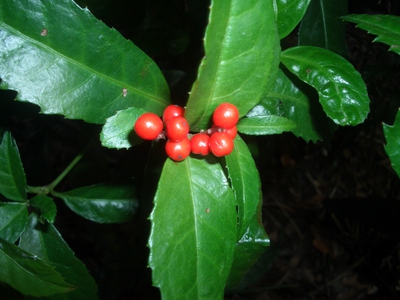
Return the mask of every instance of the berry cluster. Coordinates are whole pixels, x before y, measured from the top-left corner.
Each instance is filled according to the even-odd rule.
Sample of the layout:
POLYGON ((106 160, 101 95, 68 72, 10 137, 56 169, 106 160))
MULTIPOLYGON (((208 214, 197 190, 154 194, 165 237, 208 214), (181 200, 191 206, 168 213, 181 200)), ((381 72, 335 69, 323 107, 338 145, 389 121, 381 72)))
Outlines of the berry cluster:
POLYGON ((225 156, 231 153, 234 147, 233 140, 237 133, 236 125, 239 118, 239 112, 235 105, 228 103, 223 103, 215 109, 213 116, 213 126, 209 129, 192 135, 190 141, 188 137, 189 133, 189 125, 184 116, 185 111, 183 107, 172 105, 167 106, 163 113, 162 119, 153 113, 145 113, 138 118, 134 126, 135 131, 138 136, 146 140, 168 139, 165 146, 166 154, 172 159, 176 161, 182 161, 192 152, 193 154, 208 155, 209 152, 218 157, 225 156))

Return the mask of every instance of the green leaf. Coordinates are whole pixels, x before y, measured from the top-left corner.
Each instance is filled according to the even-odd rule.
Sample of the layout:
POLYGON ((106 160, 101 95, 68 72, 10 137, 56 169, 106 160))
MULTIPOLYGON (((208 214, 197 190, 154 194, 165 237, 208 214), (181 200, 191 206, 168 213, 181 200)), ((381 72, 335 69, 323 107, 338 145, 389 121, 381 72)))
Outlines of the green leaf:
POLYGON ((219 164, 205 159, 200 160, 189 157, 182 162, 176 163, 169 159, 165 162, 154 201, 155 205, 150 218, 152 222, 151 234, 149 239, 150 253, 149 264, 153 271, 153 284, 161 289, 162 299, 222 299, 225 285, 231 266, 236 239, 236 214, 235 203, 232 191, 222 169, 219 164))
POLYGON ((382 15, 378 14, 372 15, 362 15, 351 14, 341 18, 347 21, 352 22, 358 24, 355 26, 365 30, 369 33, 373 34, 378 36, 374 40, 374 42, 381 42, 386 44, 390 46, 389 51, 392 51, 400 55, 400 17, 391 15, 382 15))
POLYGON ((327 49, 344 57, 347 57, 346 39, 346 24, 339 18, 348 13, 348 5, 347 0, 336 1, 326 0, 320 0, 318 1, 311 1, 306 13, 301 23, 298 36, 298 44, 302 46, 315 46, 327 49))
POLYGON ((383 124, 383 129, 386 140, 385 150, 390 159, 392 167, 400 178, 400 114, 398 111, 393 125, 383 124))
POLYGON ((44 114, 60 114, 72 119, 82 119, 88 122, 103 124, 106 119, 119 111, 133 106, 160 114, 169 101, 169 93, 167 84, 156 64, 139 49, 117 32, 98 20, 86 9, 81 8, 71 0, 33 0, 27 1, 12 0, 0 2, 0 75, 3 89, 15 89, 18 93, 18 99, 39 105, 44 114))
POLYGON ((304 139, 306 141, 314 141, 321 140, 328 135, 330 121, 327 117, 318 101, 318 95, 314 89, 300 80, 286 69, 284 70, 280 69, 276 80, 272 89, 248 115, 269 115, 267 114, 278 115, 287 118, 295 122, 297 126, 291 130, 293 134, 304 139))
POLYGON ((73 211, 84 218, 99 223, 121 223, 131 220, 137 209, 138 205, 137 192, 135 184, 132 180, 126 183, 116 184, 101 184, 75 189, 64 193, 53 192, 52 194, 64 200, 65 204, 73 211))
POLYGON ((66 282, 58 272, 54 270, 54 267, 34 255, 0 238, 0 281, 4 282, 24 294, 38 297, 49 296, 58 293, 63 293, 68 292, 74 289, 74 287, 66 282))
POLYGON ((228 288, 231 288, 237 285, 246 273, 253 265, 258 259, 265 251, 270 244, 269 238, 262 225, 261 219, 261 215, 260 211, 254 215, 250 223, 246 229, 244 234, 238 242, 235 247, 234 261, 231 269, 227 284, 228 288))
POLYGON ((25 203, 0 203, 0 237, 8 242, 13 243, 18 239, 22 232, 24 228, 28 218, 28 211, 25 203))
POLYGON ((234 149, 231 154, 225 157, 226 165, 228 169, 228 173, 235 196, 238 209, 238 218, 237 239, 241 238, 245 232, 249 224, 255 215, 260 202, 262 201, 261 184, 259 174, 251 154, 245 142, 238 135, 234 141, 235 144, 234 149))
POLYGON ((214 0, 211 7, 210 20, 206 32, 204 45, 205 49, 205 57, 200 66, 197 80, 194 84, 187 105, 185 116, 189 122, 192 130, 206 129, 209 125, 211 116, 215 108, 223 102, 229 102, 237 106, 242 117, 260 101, 261 95, 271 88, 277 71, 280 50, 279 41, 275 20, 272 0, 250 0, 246 1, 238 0, 214 0))
POLYGON ((142 114, 146 112, 145 110, 136 108, 133 107, 122 111, 117 112, 117 114, 107 119, 105 125, 103 126, 100 138, 103 146, 110 148, 115 148, 119 149, 124 148, 129 148, 134 145, 140 143, 142 140, 136 134, 133 129, 136 121, 142 114))
POLYGON ((76 286, 75 290, 66 294, 58 294, 48 298, 50 299, 59 300, 76 300, 97 299, 97 287, 93 279, 81 261, 76 258, 73 252, 62 238, 60 234, 53 225, 48 223, 42 224, 39 221, 37 215, 33 213, 30 215, 30 219, 21 237, 20 244, 21 248, 34 254, 41 259, 54 265, 56 271, 60 273, 68 282, 76 286))
POLYGON ((41 216, 49 222, 54 223, 57 212, 57 209, 53 199, 45 195, 41 194, 39 194, 30 199, 30 205, 35 208, 39 209, 41 216))
POLYGON ((296 123, 286 118, 280 116, 272 115, 266 115, 264 116, 253 116, 244 118, 240 120, 237 125, 237 130, 242 133, 249 135, 264 135, 279 134, 285 131, 290 131, 296 127, 296 123))
POLYGON ((17 201, 24 201, 27 199, 26 190, 26 179, 19 153, 17 146, 9 131, 6 131, 3 136, 2 141, 0 145, 0 193, 6 197, 12 200, 17 201))
POLYGON ((282 39, 291 33, 292 31, 297 25, 303 17, 306 12, 307 8, 309 5, 311 0, 293 0, 289 1, 285 0, 273 0, 274 4, 275 15, 277 22, 278 30, 280 39, 282 39))
POLYGON ((360 75, 349 62, 340 56, 326 49, 310 46, 298 46, 283 51, 281 55, 281 61, 288 69, 303 81, 314 87, 317 91, 319 96, 319 100, 326 114, 338 125, 356 125, 364 121, 369 111, 369 100, 365 84, 360 75))

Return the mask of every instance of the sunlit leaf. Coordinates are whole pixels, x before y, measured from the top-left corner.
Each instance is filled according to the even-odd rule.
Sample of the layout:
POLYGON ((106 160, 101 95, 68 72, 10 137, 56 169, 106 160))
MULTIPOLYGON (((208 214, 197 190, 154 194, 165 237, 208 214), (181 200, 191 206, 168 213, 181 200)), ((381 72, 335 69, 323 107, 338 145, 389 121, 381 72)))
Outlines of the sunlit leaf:
POLYGON ((326 114, 336 123, 340 125, 356 125, 364 121, 369 111, 369 100, 365 83, 358 72, 354 68, 352 64, 340 56, 326 49, 310 46, 298 46, 283 51, 281 55, 281 61, 288 69, 303 81, 314 87, 317 91, 319 96, 319 100, 326 114))
POLYGON ((162 74, 155 63, 131 42, 122 37, 116 30, 108 27, 96 18, 85 8, 83 9, 71 0, 52 1, 48 0, 0 1, 0 68, 1 88, 17 90, 18 94, 17 99, 39 105, 43 114, 60 114, 72 119, 82 119, 88 122, 103 123, 116 112, 133 106, 160 113, 169 102, 169 94, 168 87, 162 74))
POLYGON ((192 130, 206 129, 209 125, 211 116, 215 108, 223 102, 229 102, 235 104, 238 108, 241 116, 243 116, 260 101, 261 95, 271 88, 277 71, 280 48, 274 13, 273 0, 250 0, 246 1, 238 0, 217 0, 212 2, 210 13, 210 20, 207 28, 204 42, 205 56, 199 68, 198 77, 192 88, 185 115, 190 124, 192 130))
POLYGON ((169 159, 165 163, 159 183, 158 189, 154 200, 155 206, 150 218, 152 223, 151 233, 149 241, 150 253, 149 264, 153 271, 153 284, 161 289, 162 299, 222 299, 226 282, 233 258, 234 248, 237 239, 236 234, 236 216, 235 201, 227 179, 220 165, 210 160, 189 158, 178 164, 169 159))

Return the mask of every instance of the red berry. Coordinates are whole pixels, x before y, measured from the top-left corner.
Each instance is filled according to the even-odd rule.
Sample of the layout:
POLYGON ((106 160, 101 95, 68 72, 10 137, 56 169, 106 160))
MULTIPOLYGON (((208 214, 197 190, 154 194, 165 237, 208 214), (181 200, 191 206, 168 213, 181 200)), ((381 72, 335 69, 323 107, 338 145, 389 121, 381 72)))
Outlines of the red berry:
POLYGON ((166 142, 165 149, 166 153, 169 157, 175 161, 180 161, 184 160, 187 156, 189 156, 191 150, 190 143, 189 139, 187 137, 179 141, 175 141, 169 140, 166 142))
POLYGON ((156 114, 152 113, 145 113, 139 117, 136 122, 134 126, 135 131, 137 135, 143 139, 148 140, 152 140, 156 139, 163 129, 163 124, 161 119, 156 114))
POLYGON ((163 122, 165 123, 170 119, 173 117, 181 116, 182 118, 184 115, 185 110, 183 107, 176 105, 170 105, 166 107, 163 113, 163 122))
POLYGON ((237 133, 237 128, 238 127, 234 126, 230 128, 227 128, 225 132, 233 139, 236 137, 237 133))
POLYGON ((167 137, 172 140, 178 141, 183 139, 187 137, 187 135, 189 132, 189 125, 185 118, 178 116, 179 117, 174 117, 168 120, 165 126, 166 134, 167 137))
POLYGON ((236 125, 239 119, 239 112, 236 106, 230 103, 222 103, 222 104, 218 106, 215 110, 213 114, 213 122, 216 126, 224 128, 230 128, 236 125))
POLYGON ((208 154, 209 152, 209 136, 205 133, 199 133, 194 135, 193 135, 190 141, 191 145, 191 149, 192 153, 196 154, 200 154, 204 156, 208 154))
POLYGON ((234 147, 234 143, 232 138, 225 132, 216 132, 211 135, 211 136, 209 140, 209 146, 210 150, 214 155, 218 157, 225 156, 231 153, 234 147))

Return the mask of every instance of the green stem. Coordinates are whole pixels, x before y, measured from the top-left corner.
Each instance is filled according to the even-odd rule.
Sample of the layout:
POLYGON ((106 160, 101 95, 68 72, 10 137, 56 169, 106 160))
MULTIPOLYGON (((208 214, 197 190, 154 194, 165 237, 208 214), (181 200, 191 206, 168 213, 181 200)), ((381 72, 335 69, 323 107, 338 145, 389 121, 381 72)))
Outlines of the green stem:
POLYGON ((32 193, 43 194, 47 194, 53 190, 65 177, 71 170, 80 160, 88 150, 92 143, 89 143, 82 151, 81 153, 77 155, 74 159, 63 171, 54 181, 49 184, 45 186, 38 187, 34 187, 28 186, 28 191, 32 193))

